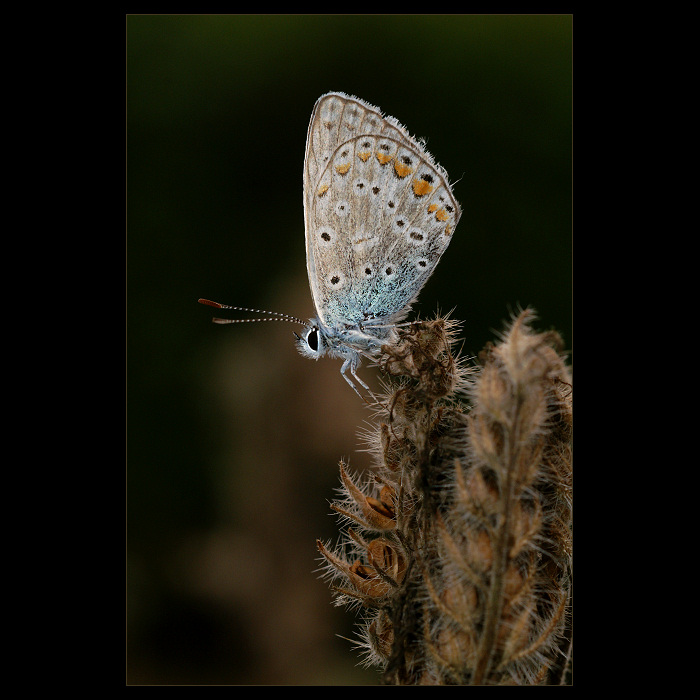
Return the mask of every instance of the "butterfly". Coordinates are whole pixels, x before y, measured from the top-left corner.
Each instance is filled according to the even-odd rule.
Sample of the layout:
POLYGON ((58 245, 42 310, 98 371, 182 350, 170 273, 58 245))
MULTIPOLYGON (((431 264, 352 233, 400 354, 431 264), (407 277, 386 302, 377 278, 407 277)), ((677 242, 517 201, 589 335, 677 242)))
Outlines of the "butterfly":
POLYGON ((314 359, 326 356, 342 359, 341 374, 361 398, 356 382, 371 394, 369 388, 357 374, 362 358, 376 358, 384 344, 396 343, 398 325, 403 321, 450 242, 461 213, 444 169, 435 162, 423 143, 413 138, 395 118, 383 115, 379 109, 358 98, 334 91, 321 96, 314 106, 307 134, 303 179, 307 270, 316 316, 307 322, 294 316, 225 305, 200 298, 199 302, 219 308, 267 313, 269 318, 235 320, 214 318, 216 324, 263 320, 283 320, 304 324, 304 330, 296 336, 297 349, 305 356, 314 359))

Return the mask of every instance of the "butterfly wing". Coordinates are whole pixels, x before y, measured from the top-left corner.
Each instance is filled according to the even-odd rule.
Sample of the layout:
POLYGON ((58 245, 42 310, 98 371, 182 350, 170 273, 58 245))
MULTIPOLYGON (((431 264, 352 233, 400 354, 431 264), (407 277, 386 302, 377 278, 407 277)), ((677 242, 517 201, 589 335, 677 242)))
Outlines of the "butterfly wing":
POLYGON ((404 315, 433 271, 450 240, 461 213, 447 180, 447 175, 393 117, 383 117, 378 109, 341 93, 329 93, 317 102, 309 126, 304 174, 307 266, 312 294, 320 320, 328 326, 340 322, 353 325, 375 319, 381 322, 394 322, 404 315))

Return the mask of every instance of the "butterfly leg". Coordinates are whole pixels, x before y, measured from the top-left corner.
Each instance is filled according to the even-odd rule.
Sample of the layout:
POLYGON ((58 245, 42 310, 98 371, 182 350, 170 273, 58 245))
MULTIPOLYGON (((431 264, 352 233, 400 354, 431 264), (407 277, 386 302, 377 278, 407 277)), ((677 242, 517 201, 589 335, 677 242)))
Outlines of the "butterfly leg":
POLYGON ((364 400, 364 398, 355 385, 352 380, 348 377, 346 373, 349 367, 351 369, 351 373, 354 378, 363 386, 368 389, 362 380, 359 379, 351 367, 351 361, 348 357, 343 363, 340 371, 342 376, 354 391, 364 400))
POLYGON ((346 359, 341 367, 341 373, 344 378, 362 400, 369 404, 367 400, 359 391, 351 379, 347 376, 346 372, 350 369, 350 374, 370 395, 376 404, 377 403, 377 399, 367 385, 356 373, 359 362, 359 355, 355 355, 346 359))

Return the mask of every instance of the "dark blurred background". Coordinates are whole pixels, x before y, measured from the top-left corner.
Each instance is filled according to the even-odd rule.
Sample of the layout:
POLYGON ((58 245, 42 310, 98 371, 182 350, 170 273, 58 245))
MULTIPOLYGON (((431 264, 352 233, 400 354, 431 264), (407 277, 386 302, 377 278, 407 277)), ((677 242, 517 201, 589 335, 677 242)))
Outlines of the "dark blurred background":
MULTIPOLYGON (((426 138, 428 149, 448 172, 464 212, 452 242, 414 309, 422 315, 451 310, 463 323, 464 353, 475 355, 515 310, 531 304, 539 314, 538 329, 556 328, 571 349, 572 265, 572 20, 571 15, 131 15, 126 17, 127 213, 127 684, 377 684, 378 673, 361 668, 352 644, 356 615, 332 606, 329 587, 317 577, 316 537, 335 542, 338 528, 328 506, 338 484, 337 461, 344 456, 358 472, 371 464, 356 433, 370 413, 341 377, 339 360, 308 361, 295 352, 291 325, 279 323, 217 326, 209 322, 214 310, 197 304, 199 297, 308 317, 314 315, 305 268, 302 175, 306 130, 315 99, 329 90, 353 93, 397 118, 413 135, 426 138)), ((360 375, 376 387, 376 370, 364 367, 360 375)))

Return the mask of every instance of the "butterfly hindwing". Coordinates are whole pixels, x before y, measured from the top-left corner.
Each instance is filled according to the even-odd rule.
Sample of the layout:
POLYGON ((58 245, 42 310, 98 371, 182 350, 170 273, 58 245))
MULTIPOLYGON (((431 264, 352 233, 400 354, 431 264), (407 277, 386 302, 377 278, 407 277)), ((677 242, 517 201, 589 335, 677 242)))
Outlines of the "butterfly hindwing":
POLYGON ((378 110, 361 101, 333 93, 318 100, 309 129, 305 167, 305 205, 308 272, 317 313, 324 323, 361 323, 373 319, 395 321, 404 314, 432 272, 449 242, 460 215, 460 209, 452 194, 446 175, 425 150, 392 118, 384 118, 378 110))

